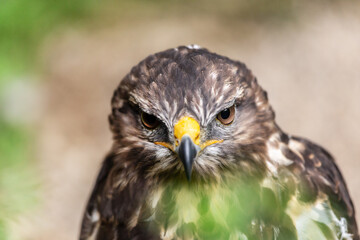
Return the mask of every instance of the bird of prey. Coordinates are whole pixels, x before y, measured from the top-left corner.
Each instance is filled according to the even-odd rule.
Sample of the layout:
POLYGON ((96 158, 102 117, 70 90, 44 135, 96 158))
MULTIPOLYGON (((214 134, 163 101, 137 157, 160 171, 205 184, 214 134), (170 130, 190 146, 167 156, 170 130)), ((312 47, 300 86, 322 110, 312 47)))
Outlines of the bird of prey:
POLYGON ((171 49, 151 55, 134 67, 123 79, 115 91, 111 103, 112 111, 109 117, 110 127, 113 134, 113 146, 103 163, 85 211, 79 239, 117 240, 122 239, 205 239, 256 240, 260 239, 289 240, 340 240, 359 239, 354 208, 344 180, 332 156, 320 146, 308 140, 287 134, 276 124, 274 112, 268 100, 267 93, 260 86, 251 71, 242 63, 214 53, 194 45, 171 49))

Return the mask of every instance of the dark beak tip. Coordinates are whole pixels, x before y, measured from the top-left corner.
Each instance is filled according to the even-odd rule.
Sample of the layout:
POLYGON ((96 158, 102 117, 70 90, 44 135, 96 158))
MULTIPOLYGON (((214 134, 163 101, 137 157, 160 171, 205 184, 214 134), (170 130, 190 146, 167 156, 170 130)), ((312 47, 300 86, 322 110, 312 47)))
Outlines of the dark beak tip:
POLYGON ((178 154, 184 166, 185 171, 187 179, 190 182, 191 179, 192 167, 194 160, 198 152, 198 150, 193 142, 190 137, 186 136, 184 136, 181 140, 181 142, 178 149, 178 154))
POLYGON ((190 171, 185 171, 186 175, 186 177, 189 183, 191 180, 191 174, 192 172, 190 168, 190 171))

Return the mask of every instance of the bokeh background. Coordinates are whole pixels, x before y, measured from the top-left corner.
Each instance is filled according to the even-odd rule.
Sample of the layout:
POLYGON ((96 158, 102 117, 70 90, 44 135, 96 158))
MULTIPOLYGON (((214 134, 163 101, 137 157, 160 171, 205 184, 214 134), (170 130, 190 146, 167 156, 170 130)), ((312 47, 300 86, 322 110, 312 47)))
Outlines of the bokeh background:
POLYGON ((258 78, 260 83, 268 92, 280 126, 289 133, 306 137, 326 147, 335 157, 346 179, 356 207, 360 211, 360 2, 347 0, 319 0, 311 1, 289 0, 155 0, 96 1, 92 0, 63 1, 49 0, 1 0, 0 5, 0 239, 59 240, 76 239, 84 207, 101 162, 111 145, 111 137, 107 121, 112 93, 114 89, 130 68, 148 55, 168 48, 195 43, 221 54, 245 62, 258 78))

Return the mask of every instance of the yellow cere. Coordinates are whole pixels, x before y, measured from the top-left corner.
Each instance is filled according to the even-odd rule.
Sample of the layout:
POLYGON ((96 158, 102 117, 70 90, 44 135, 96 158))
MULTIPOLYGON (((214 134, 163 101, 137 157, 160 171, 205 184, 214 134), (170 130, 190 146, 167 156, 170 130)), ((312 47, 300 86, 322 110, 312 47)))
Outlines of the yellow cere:
POLYGON ((208 146, 216 143, 220 143, 224 141, 222 140, 209 140, 205 142, 206 143, 201 144, 201 149, 203 149, 208 146))
POLYGON ((175 124, 174 129, 174 135, 176 139, 180 141, 182 137, 186 134, 192 139, 195 144, 199 145, 200 141, 199 137, 200 135, 200 126, 198 122, 194 119, 190 117, 183 117, 175 124))

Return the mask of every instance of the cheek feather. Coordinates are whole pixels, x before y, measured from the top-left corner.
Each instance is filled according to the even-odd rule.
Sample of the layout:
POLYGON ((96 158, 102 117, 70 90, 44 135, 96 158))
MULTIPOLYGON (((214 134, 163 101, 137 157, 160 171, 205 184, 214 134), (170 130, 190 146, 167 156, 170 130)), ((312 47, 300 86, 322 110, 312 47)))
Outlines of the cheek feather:
POLYGON ((227 154, 224 150, 226 147, 219 145, 215 144, 217 145, 212 145, 208 147, 201 151, 199 155, 196 159, 194 165, 194 170, 198 172, 200 175, 215 176, 219 177, 222 173, 222 171, 221 171, 223 167, 232 165, 235 161, 232 154, 230 153, 227 154))
POLYGON ((170 156, 172 155, 171 152, 170 153, 168 149, 160 148, 156 150, 155 154, 157 159, 162 160, 166 160, 170 156))

